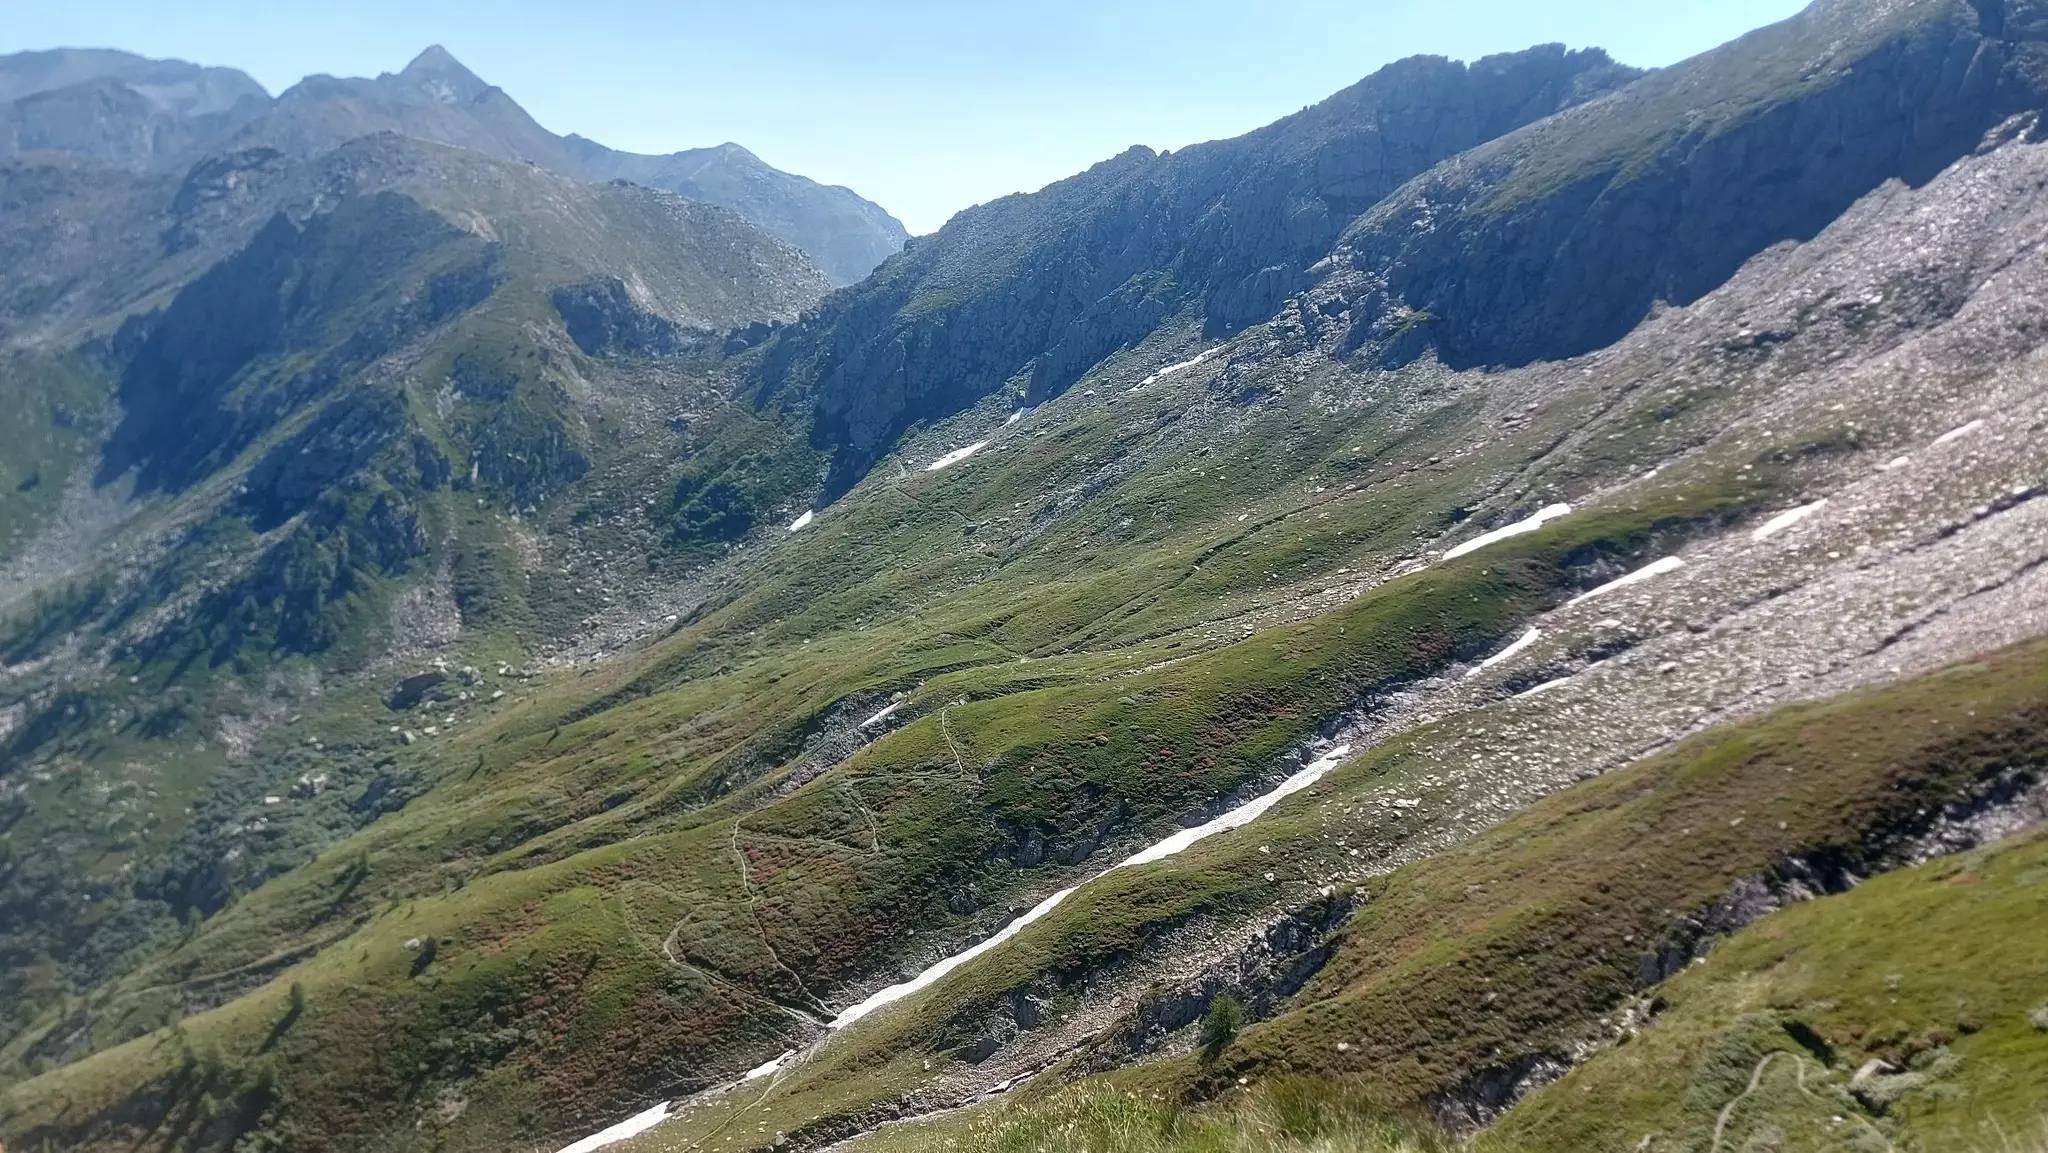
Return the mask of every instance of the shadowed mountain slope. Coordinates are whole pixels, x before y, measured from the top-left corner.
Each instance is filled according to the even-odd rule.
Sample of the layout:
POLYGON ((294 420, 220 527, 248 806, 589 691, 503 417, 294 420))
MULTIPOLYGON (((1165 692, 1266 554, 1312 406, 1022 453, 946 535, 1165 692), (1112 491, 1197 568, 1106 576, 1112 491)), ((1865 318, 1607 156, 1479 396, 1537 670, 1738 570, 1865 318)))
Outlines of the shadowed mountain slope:
POLYGON ((1478 148, 1413 183, 1352 226, 1337 256, 1336 292, 1318 299, 1317 306, 1350 319, 1349 347, 1397 364, 1431 350, 1451 365, 1516 364, 1586 352, 1619 338, 1657 302, 1689 303, 1725 280, 1746 259, 1774 243, 1811 237, 1854 201, 1889 178, 1921 183, 1970 150, 2005 116, 2039 107, 2048 88, 2048 7, 2035 0, 1822 0, 1792 18, 1640 80, 1621 92, 1478 148))
POLYGON ((845 489, 912 423, 952 414, 995 391, 1011 388, 1019 404, 1040 404, 1120 348, 1135 344, 1190 307, 1214 336, 1269 317, 1353 219, 1409 178, 1451 155, 1623 83, 1635 74, 1597 51, 1571 52, 1552 46, 1465 64, 1421 57, 1396 63, 1317 105, 1251 134, 1159 155, 1140 147, 1036 193, 1014 196, 966 211, 778 340, 764 363, 764 390, 816 399, 817 442, 834 452, 829 491, 845 489))

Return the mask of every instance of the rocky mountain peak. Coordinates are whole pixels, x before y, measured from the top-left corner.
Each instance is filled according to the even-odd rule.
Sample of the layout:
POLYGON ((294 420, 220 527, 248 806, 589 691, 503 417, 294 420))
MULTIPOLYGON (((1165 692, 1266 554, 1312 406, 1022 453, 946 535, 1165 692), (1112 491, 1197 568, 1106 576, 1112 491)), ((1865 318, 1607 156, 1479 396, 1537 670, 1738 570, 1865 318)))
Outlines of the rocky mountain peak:
POLYGON ((401 79, 410 82, 431 99, 440 103, 459 103, 475 99, 493 87, 472 72, 443 46, 437 44, 429 46, 417 55, 397 76, 401 79))

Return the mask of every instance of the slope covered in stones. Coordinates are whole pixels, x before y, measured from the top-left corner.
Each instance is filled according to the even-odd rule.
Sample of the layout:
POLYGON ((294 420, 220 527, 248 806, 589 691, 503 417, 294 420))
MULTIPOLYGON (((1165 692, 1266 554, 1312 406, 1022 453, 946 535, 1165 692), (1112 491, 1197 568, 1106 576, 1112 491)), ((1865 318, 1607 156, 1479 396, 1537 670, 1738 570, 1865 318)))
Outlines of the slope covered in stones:
POLYGON ((1428 351, 1453 366, 1518 364, 1588 352, 1626 334, 1659 302, 1689 303, 1724 281, 1741 263, 1774 243, 1809 238, 1888 178, 1921 183, 1977 146, 1983 134, 2012 114, 2039 108, 2048 89, 2048 11, 2033 0, 1826 0, 1707 54, 1644 77, 1620 93, 1492 142, 1421 178, 1354 224, 1333 256, 1332 292, 1319 295, 1316 306, 1350 326, 1345 347, 1386 363, 1404 363, 1428 351))

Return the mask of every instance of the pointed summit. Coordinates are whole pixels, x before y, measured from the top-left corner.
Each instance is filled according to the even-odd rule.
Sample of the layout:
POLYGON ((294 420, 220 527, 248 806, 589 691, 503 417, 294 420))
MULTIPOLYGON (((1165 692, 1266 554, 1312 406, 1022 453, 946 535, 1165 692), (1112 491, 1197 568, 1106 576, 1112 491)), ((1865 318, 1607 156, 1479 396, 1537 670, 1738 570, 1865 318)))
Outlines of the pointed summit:
POLYGON ((400 77, 417 82, 437 99, 446 102, 469 100, 488 90, 490 86, 468 69, 443 46, 434 44, 422 51, 399 73, 400 77))
POLYGON ((457 72, 467 74, 467 70, 443 45, 433 44, 421 51, 405 68, 402 74, 440 73, 457 72))

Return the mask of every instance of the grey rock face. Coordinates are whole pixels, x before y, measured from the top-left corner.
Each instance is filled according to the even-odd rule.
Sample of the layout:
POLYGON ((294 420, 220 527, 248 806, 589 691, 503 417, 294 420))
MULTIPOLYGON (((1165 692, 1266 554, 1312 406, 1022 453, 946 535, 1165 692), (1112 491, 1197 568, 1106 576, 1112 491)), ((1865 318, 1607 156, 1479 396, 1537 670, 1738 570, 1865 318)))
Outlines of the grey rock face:
POLYGON ((816 395, 819 440, 836 451, 831 488, 850 486, 899 433, 915 420, 951 414, 1021 376, 1031 404, 1058 393, 1104 357, 1147 336, 1169 317, 1196 306, 1215 335, 1270 317, 1285 297, 1309 284, 1308 271, 1355 217, 1419 172, 1450 156, 1634 77, 1598 51, 1572 52, 1550 46, 1464 65, 1435 57, 1401 61, 1309 109, 1248 135, 1161 155, 1139 147, 1042 191, 968 210, 790 333, 770 352, 763 371, 768 390, 803 389, 816 395))
POLYGON ((1325 313, 1349 315, 1349 345, 1381 363, 1406 364, 1431 349, 1453 367, 1528 363, 1586 352, 1622 337, 1659 300, 1689 304, 1726 280, 1747 259, 1778 241, 1808 238, 1887 178, 1921 183, 1972 148, 2002 117, 2042 102, 2044 29, 2035 4, 1922 0, 1886 6, 1831 0, 1707 54, 1647 77, 1599 101, 1514 133, 1434 170, 1367 214, 1346 236, 1339 264, 1353 274, 1319 303, 1325 313))
POLYGON ((610 352, 665 354, 677 352, 684 344, 683 334, 672 321, 634 306, 623 282, 613 278, 602 282, 562 286, 553 291, 551 300, 575 343, 587 354, 598 355, 610 352))

